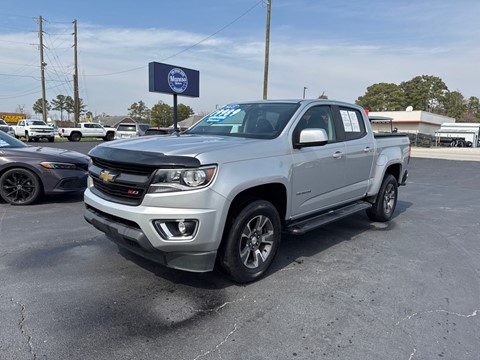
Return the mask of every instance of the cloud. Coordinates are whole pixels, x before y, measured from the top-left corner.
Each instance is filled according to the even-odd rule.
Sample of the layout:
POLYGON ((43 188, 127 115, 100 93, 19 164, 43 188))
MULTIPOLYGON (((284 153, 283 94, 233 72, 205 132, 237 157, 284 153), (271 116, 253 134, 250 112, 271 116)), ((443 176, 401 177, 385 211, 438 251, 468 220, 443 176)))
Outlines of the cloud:
MULTIPOLYGON (((79 70, 80 94, 91 112, 115 115, 126 114, 129 106, 134 102, 142 100, 150 107, 160 100, 171 104, 172 96, 148 93, 148 63, 152 61, 165 62, 200 71, 200 99, 180 97, 179 102, 189 105, 197 112, 211 111, 218 105, 236 101, 261 99, 263 91, 264 47, 263 38, 215 36, 199 33, 166 29, 107 28, 88 24, 79 24, 79 70)), ((282 31, 272 34, 270 52, 269 83, 268 98, 302 98, 304 86, 308 87, 307 97, 317 97, 324 92, 332 99, 352 102, 365 93, 367 87, 378 82, 400 83, 418 75, 427 74, 441 77, 450 88, 461 91, 466 97, 478 95, 478 80, 470 73, 480 62, 480 53, 466 41, 426 45, 413 42, 399 44, 373 40, 357 41, 347 37, 340 40, 324 37, 300 37, 288 25, 278 24, 282 31)), ((0 73, 17 75, 22 77, 0 77, 4 85, 0 92, 0 111, 14 111, 18 104, 25 104, 28 110, 40 96, 38 48, 34 44, 39 41, 34 33, 11 33, 0 37, 0 73)), ((52 99, 58 94, 70 91, 73 72, 73 52, 70 48, 73 39, 47 34, 49 44, 62 44, 62 50, 53 48, 45 49, 50 59, 47 64, 49 80, 60 82, 47 84, 47 98, 52 99)), ((58 28, 62 35, 68 28, 58 28)))

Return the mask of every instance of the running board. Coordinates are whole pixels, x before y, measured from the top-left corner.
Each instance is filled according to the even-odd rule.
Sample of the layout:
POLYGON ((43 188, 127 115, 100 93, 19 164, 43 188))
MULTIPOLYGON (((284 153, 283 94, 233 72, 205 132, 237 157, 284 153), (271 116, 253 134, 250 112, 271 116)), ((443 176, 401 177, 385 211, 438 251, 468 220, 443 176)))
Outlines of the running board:
POLYGON ((337 220, 348 216, 354 213, 370 208, 372 204, 364 201, 360 201, 322 214, 304 220, 294 221, 288 224, 284 227, 283 232, 288 234, 295 235, 302 235, 312 230, 337 220))

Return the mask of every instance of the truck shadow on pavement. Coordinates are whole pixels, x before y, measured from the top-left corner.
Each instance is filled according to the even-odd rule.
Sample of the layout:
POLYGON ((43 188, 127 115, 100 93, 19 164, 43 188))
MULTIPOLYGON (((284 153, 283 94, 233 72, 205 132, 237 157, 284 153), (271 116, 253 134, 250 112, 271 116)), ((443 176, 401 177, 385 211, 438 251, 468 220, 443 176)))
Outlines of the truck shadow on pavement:
MULTIPOLYGON (((264 278, 268 278, 278 272, 304 262, 306 258, 313 257, 338 244, 346 241, 350 241, 361 234, 368 231, 391 231, 395 229, 395 218, 412 206, 412 202, 398 201, 394 216, 391 221, 384 223, 377 223, 369 220, 364 211, 321 227, 301 236, 283 235, 281 244, 275 259, 264 278)), ((212 272, 202 273, 195 273, 172 269, 166 267, 139 256, 129 251, 119 247, 119 254, 128 260, 161 278, 176 283, 202 289, 221 289, 232 286, 248 286, 248 284, 238 284, 229 280, 220 270, 216 269, 212 272)))
MULTIPOLYGON (((12 205, 15 206, 22 207, 24 206, 31 207, 43 205, 64 204, 83 202, 84 198, 84 192, 83 191, 79 192, 75 192, 55 195, 44 195, 37 201, 30 205, 12 205)), ((0 197, 0 205, 9 205, 9 204, 0 197)))

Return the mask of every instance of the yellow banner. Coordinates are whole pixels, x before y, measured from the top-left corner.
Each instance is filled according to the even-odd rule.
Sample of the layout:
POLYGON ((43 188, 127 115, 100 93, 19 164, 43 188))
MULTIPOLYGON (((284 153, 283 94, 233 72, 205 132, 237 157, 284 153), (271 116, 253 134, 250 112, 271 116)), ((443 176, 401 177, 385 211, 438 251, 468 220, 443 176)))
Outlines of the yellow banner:
POLYGON ((10 123, 16 123, 20 120, 24 119, 27 117, 24 115, 15 115, 1 114, 0 112, 0 118, 2 118, 5 122, 10 123))

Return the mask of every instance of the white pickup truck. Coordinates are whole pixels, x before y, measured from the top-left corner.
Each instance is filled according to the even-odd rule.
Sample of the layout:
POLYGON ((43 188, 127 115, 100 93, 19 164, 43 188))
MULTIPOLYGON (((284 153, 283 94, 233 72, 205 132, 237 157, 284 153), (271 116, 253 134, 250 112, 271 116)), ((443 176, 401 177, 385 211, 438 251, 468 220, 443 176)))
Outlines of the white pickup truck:
POLYGON ((399 134, 374 135, 364 110, 356 105, 326 100, 291 100, 287 101, 260 101, 230 104, 207 116, 183 133, 169 136, 151 136, 99 145, 90 151, 89 181, 85 196, 85 219, 119 245, 149 259, 176 269, 199 272, 211 271, 216 264, 236 282, 252 282, 266 273, 279 247, 282 233, 301 234, 358 211, 365 210, 372 221, 388 221, 393 217, 397 201, 398 186, 406 183, 410 149, 409 137, 399 134))
POLYGON ((59 137, 66 137, 70 141, 79 141, 83 138, 101 138, 105 141, 110 141, 114 139, 115 135, 115 128, 106 128, 99 124, 95 123, 86 122, 82 122, 77 125, 77 127, 71 128, 63 128, 59 129, 59 137))
POLYGON ((53 128, 41 120, 27 119, 22 120, 18 121, 16 126, 14 126, 14 134, 16 138, 26 137, 25 138, 27 142, 38 141, 42 138, 48 139, 49 142, 54 142, 55 138, 55 133, 53 128))

